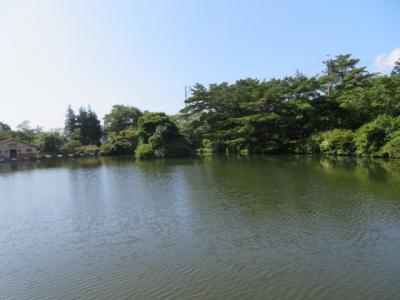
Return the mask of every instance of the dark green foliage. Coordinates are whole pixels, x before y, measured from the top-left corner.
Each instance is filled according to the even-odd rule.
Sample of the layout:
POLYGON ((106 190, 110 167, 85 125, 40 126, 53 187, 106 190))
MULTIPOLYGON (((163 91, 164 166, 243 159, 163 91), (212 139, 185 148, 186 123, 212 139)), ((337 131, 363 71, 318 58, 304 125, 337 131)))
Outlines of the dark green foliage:
POLYGON ((357 149, 358 154, 363 155, 376 156, 380 156, 380 152, 381 148, 393 138, 395 137, 400 129, 400 117, 396 118, 388 115, 381 115, 372 121, 362 126, 356 133, 355 139, 356 143, 357 149))
POLYGON ((197 150, 198 154, 203 155, 210 155, 214 153, 214 152, 218 152, 217 149, 216 145, 214 143, 207 139, 203 139, 201 143, 200 149, 199 147, 197 150))
POLYGON ((69 106, 67 110, 66 118, 65 122, 64 133, 66 137, 72 139, 77 140, 83 145, 100 145, 100 140, 102 136, 102 130, 99 119, 94 111, 90 107, 86 109, 82 107, 79 109, 79 113, 76 115, 70 106, 69 106))
POLYGON ((139 147, 136 152, 136 156, 140 158, 149 157, 151 151, 153 152, 152 156, 159 157, 170 157, 186 155, 190 153, 190 148, 184 136, 179 131, 177 126, 170 117, 163 113, 146 113, 139 119, 138 126, 139 147), (145 153, 145 155, 141 155, 141 153, 145 153))
POLYGON ((392 138, 383 146, 380 152, 380 156, 384 157, 395 158, 400 158, 400 131, 398 131, 392 134, 392 138))
POLYGON ((354 133, 350 130, 335 129, 321 134, 322 139, 320 143, 320 149, 321 153, 331 154, 338 155, 352 155, 356 152, 356 147, 354 139, 354 133))
POLYGON ((68 106, 66 116, 64 131, 65 136, 67 137, 71 137, 76 129, 77 129, 77 118, 71 106, 68 106))
POLYGON ((135 151, 135 154, 136 158, 141 159, 146 159, 155 158, 155 155, 154 150, 151 144, 146 143, 143 143, 139 144, 135 151))
POLYGON ((136 127, 139 119, 142 114, 140 110, 135 107, 131 107, 122 105, 114 105, 111 112, 105 115, 104 120, 104 130, 106 133, 113 132, 118 132, 128 128, 132 128, 136 127))
POLYGON ((111 132, 107 137, 107 141, 101 147, 101 154, 106 155, 129 154, 133 154, 135 150, 138 143, 138 139, 136 131, 132 129, 128 128, 118 132, 111 132))
POLYGON ((64 140, 60 133, 56 132, 47 132, 45 133, 41 133, 36 135, 34 139, 34 143, 38 146, 40 152, 45 153, 53 153, 60 152, 64 143, 64 140))
POLYGON ((81 146, 81 144, 77 139, 73 139, 71 138, 66 140, 62 147, 62 151, 64 152, 71 153, 76 153, 77 149, 81 146))
POLYGON ((155 132, 159 126, 170 127, 171 127, 173 131, 175 125, 170 118, 164 113, 151 113, 147 112, 139 119, 138 126, 138 133, 139 137, 143 143, 148 143, 150 138, 155 132))
POLYGON ((201 147, 202 143, 202 137, 201 133, 202 133, 201 129, 192 127, 194 123, 195 124, 198 120, 197 121, 198 116, 194 115, 187 116, 181 114, 175 117, 175 122, 177 125, 180 133, 183 135, 191 149, 197 149, 201 147))
POLYGON ((359 65, 359 61, 347 53, 325 61, 325 71, 319 76, 307 76, 299 72, 280 79, 261 80, 249 78, 230 83, 211 84, 207 87, 198 83, 193 87, 191 95, 185 102, 186 106, 179 115, 171 117, 163 113, 144 113, 132 106, 114 105, 110 113, 104 116, 104 132, 96 115, 91 109, 81 108, 77 114, 69 106, 67 111, 64 132, 64 136, 47 133, 43 134, 41 128, 32 129, 26 120, 14 131, 6 124, 0 122, 0 139, 15 137, 28 142, 36 141, 43 152, 63 151, 68 152, 97 153, 99 149, 101 138, 105 141, 101 147, 101 153, 106 155, 123 154, 134 154, 139 158, 157 158, 187 155, 196 152, 204 155, 218 152, 243 154, 254 153, 293 153, 335 155, 351 155, 399 157, 400 133, 400 61, 396 62, 391 75, 382 75, 368 72, 366 68, 359 65))
POLYGON ((102 135, 102 131, 99 120, 95 112, 89 107, 88 109, 80 108, 79 113, 76 117, 76 128, 80 130, 79 133, 79 140, 82 145, 100 145, 100 139, 102 135))
POLYGON ((321 152, 321 144, 323 140, 322 134, 321 133, 317 133, 310 136, 303 141, 301 141, 294 145, 293 150, 293 152, 303 154, 317 154, 321 152))
MULTIPOLYGON (((293 76, 265 81, 250 79, 239 80, 234 83, 211 84, 208 88, 200 84, 195 85, 182 113, 186 121, 185 128, 186 136, 190 136, 189 132, 196 132, 196 145, 200 152, 238 152, 245 151, 253 153, 317 153, 341 155, 352 155, 356 153, 364 155, 378 155, 380 149, 387 141, 376 141, 376 146, 363 146, 358 135, 357 150, 353 132, 382 114, 395 117, 400 115, 400 76, 397 76, 396 66, 391 76, 384 76, 368 72, 366 68, 358 66, 359 60, 346 53, 325 61, 326 68, 322 76, 308 77, 298 72, 293 76), (207 141, 202 145, 199 141, 207 141)), ((374 138, 372 135, 369 143, 373 143, 374 138)))

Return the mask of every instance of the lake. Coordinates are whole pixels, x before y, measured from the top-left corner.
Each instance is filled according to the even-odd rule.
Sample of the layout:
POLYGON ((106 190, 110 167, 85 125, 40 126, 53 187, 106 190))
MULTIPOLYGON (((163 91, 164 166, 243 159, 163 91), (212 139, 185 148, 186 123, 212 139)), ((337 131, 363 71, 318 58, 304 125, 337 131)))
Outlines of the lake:
POLYGON ((400 161, 298 156, 272 156, 236 157, 214 156, 214 157, 141 161, 128 158, 88 158, 77 160, 57 160, 5 163, 0 165, 0 299, 331 299, 400 299, 400 161))

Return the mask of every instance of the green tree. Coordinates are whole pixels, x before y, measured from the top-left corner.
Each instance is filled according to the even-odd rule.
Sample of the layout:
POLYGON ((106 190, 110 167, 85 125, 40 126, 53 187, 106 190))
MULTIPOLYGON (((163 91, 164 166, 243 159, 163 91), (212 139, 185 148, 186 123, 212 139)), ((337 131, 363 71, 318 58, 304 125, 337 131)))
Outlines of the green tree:
POLYGON ((151 156, 148 152, 152 149, 154 157, 165 157, 180 156, 189 154, 190 148, 184 136, 180 133, 178 128, 170 117, 163 113, 146 113, 139 119, 138 126, 138 131, 139 145, 136 154, 137 157, 141 157, 140 153, 142 150, 147 153, 145 156, 151 156), (144 145, 150 145, 148 146, 142 146, 144 145))
POLYGON ((79 129, 79 140, 82 145, 100 145, 100 139, 102 136, 102 131, 101 127, 100 122, 95 112, 91 110, 91 108, 86 109, 82 107, 79 111, 79 113, 76 117, 76 129, 79 129))
POLYGON ((65 124, 64 129, 64 133, 66 137, 71 137, 71 136, 77 128, 77 118, 75 114, 75 113, 71 107, 72 106, 68 106, 66 114, 65 124))
POLYGON ((352 58, 350 54, 336 56, 334 59, 330 59, 325 62, 326 68, 324 76, 320 78, 325 96, 333 99, 339 104, 341 109, 337 111, 336 117, 338 121, 337 127, 344 128, 356 129, 363 124, 365 120, 370 122, 375 116, 372 103, 374 97, 370 92, 370 88, 376 75, 368 73, 365 67, 358 67, 359 59, 352 58))
MULTIPOLYGON (((197 83, 191 91, 191 96, 185 101, 186 105, 177 116, 170 117, 163 113, 142 113, 135 107, 119 105, 114 105, 111 111, 104 118, 105 143, 101 147, 102 154, 122 154, 135 152, 136 157, 164 157, 186 155, 195 149, 202 153, 220 152, 255 153, 312 153, 321 152, 325 154, 346 155, 353 155, 355 151, 359 155, 395 157, 398 152, 399 138, 398 119, 400 115, 400 61, 396 62, 391 75, 372 74, 348 53, 326 60, 324 73, 317 76, 307 76, 298 71, 292 76, 263 80, 247 78, 231 83, 224 82, 207 86, 197 83)), ((102 134, 101 126, 96 114, 90 109, 81 108, 77 114, 68 106, 65 124, 65 140, 62 150, 89 153, 98 151, 102 134)), ((51 138, 44 134, 40 128, 32 129, 29 122, 25 122, 15 131, 0 122, 0 140, 12 136, 29 142, 47 138, 51 149, 51 138)))
POLYGON ((64 143, 64 139, 59 132, 43 132, 45 133, 40 133, 36 135, 34 139, 34 143, 38 146, 40 152, 45 153, 53 153, 60 152, 64 143))
POLYGON ((138 138, 137 133, 133 128, 129 128, 116 132, 112 132, 108 134, 106 143, 101 146, 101 154, 107 155, 128 154, 133 154, 136 148, 138 143, 138 138))
POLYGON ((72 154, 77 152, 77 150, 81 145, 82 144, 78 141, 80 140, 69 138, 71 139, 67 139, 62 146, 62 149, 60 149, 64 152, 70 153, 72 154))
POLYGON ((142 113, 140 110, 135 107, 131 106, 118 105, 114 105, 110 113, 105 115, 104 120, 104 130, 106 133, 113 132, 118 132, 128 128, 135 128, 142 113))

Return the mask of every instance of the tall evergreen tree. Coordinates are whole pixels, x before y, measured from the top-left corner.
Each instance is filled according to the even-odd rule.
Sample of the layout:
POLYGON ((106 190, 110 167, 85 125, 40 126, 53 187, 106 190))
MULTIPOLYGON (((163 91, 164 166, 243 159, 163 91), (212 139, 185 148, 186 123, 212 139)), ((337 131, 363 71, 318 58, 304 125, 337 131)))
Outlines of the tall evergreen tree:
POLYGON ((65 136, 70 137, 72 136, 74 132, 77 128, 77 118, 74 111, 73 110, 70 105, 69 105, 67 109, 65 124, 64 128, 64 132, 65 136))
POLYGON ((99 145, 102 134, 102 130, 101 127, 100 122, 96 114, 90 107, 87 109, 81 107, 78 114, 76 118, 77 122, 76 121, 77 128, 80 128, 79 138, 82 145, 88 145, 90 144, 99 145))

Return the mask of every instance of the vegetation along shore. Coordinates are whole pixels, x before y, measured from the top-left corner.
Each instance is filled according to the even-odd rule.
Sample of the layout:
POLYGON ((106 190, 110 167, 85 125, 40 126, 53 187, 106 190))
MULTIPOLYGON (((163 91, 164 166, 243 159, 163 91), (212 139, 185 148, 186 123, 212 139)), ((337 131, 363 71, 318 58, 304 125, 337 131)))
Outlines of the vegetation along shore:
POLYGON ((101 122, 95 112, 90 108, 81 108, 76 113, 70 106, 66 114, 65 127, 59 130, 43 131, 41 127, 31 128, 28 121, 24 121, 14 130, 7 124, 0 122, 0 141, 12 137, 36 145, 42 154, 63 153, 75 154, 96 153, 107 155, 129 154, 141 159, 183 156, 197 153, 204 154, 226 152, 246 155, 252 153, 295 153, 400 158, 400 60, 396 63, 391 73, 386 75, 369 72, 365 67, 359 66, 359 60, 346 53, 325 61, 325 69, 320 75, 308 76, 298 72, 294 75, 279 79, 261 80, 247 78, 230 83, 211 84, 207 87, 198 83, 192 88, 190 97, 185 101, 186 106, 177 115, 169 116, 161 112, 143 112, 134 106, 114 105, 112 109, 101 122))

